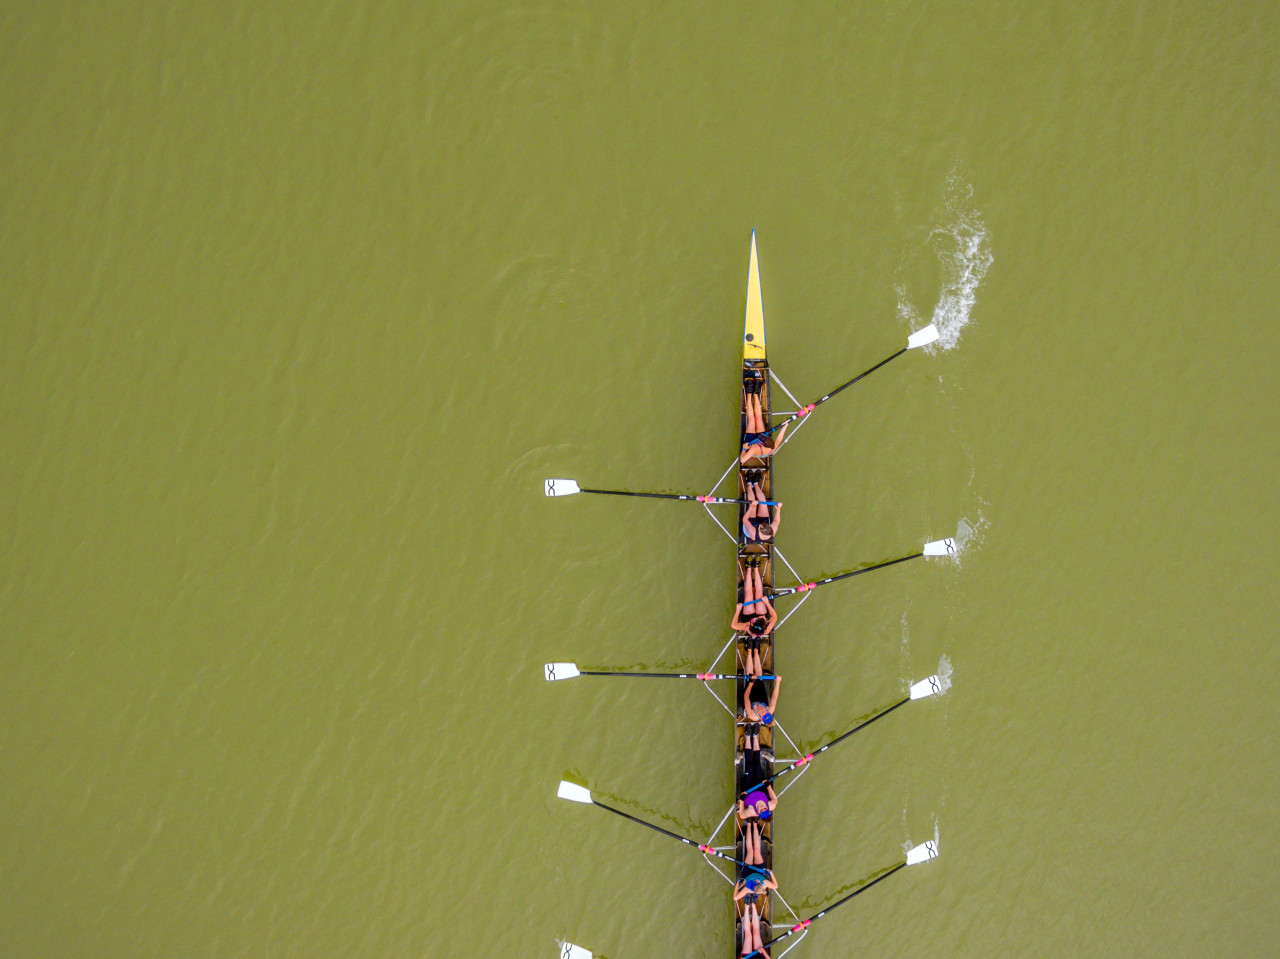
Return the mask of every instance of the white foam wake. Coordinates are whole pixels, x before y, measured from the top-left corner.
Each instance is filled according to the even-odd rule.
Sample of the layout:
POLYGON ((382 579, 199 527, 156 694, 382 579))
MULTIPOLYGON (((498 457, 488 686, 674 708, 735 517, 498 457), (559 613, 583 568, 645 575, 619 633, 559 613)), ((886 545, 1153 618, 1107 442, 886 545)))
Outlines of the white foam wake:
MULTIPOLYGON (((987 228, 973 202, 973 187, 954 172, 948 179, 946 198, 942 208, 943 223, 930 230, 930 241, 934 248, 941 272, 942 286, 931 320, 941 334, 937 343, 925 349, 953 349, 958 343, 961 332, 970 321, 979 285, 993 261, 987 228)), ((904 284, 897 285, 899 316, 914 329, 922 323, 909 298, 904 284)))

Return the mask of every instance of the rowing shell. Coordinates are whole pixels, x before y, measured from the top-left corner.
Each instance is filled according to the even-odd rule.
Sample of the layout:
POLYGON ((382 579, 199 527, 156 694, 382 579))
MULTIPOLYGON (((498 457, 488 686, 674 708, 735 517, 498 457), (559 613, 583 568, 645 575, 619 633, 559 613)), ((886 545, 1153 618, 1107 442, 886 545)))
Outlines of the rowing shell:
MULTIPOLYGON (((763 378, 760 396, 765 428, 771 427, 770 381, 755 235, 752 231, 743 338, 743 381, 754 375, 763 378)), ((770 594, 774 584, 772 543, 748 542, 742 526, 748 506, 740 505, 738 510, 737 588, 736 604, 744 601, 744 578, 749 563, 759 563, 763 585, 770 594)), ((747 648, 747 634, 739 634, 737 645, 738 680, 735 701, 734 754, 735 796, 759 782, 759 777, 749 781, 745 773, 744 746, 746 728, 743 705, 746 683, 744 672, 747 648)), ((759 482, 767 500, 776 500, 773 471, 774 456, 749 460, 738 469, 738 498, 746 501, 748 480, 759 482)), ((773 775, 773 728, 761 726, 759 732, 763 777, 773 775)), ((762 825, 761 851, 765 868, 772 870, 776 819, 776 815, 762 825)), ((735 881, 741 882, 745 857, 745 847, 741 821, 734 815, 736 852, 735 881)), ((772 635, 759 646, 765 673, 775 674, 775 649, 772 635)), ((762 928, 768 930, 772 921, 772 894, 767 892, 757 898, 762 928)), ((743 906, 736 904, 734 912, 734 957, 741 954, 743 906)), ((745 389, 741 412, 740 436, 747 429, 745 389)))
MULTIPOLYGON (((705 673, 667 673, 579 670, 575 663, 549 663, 544 666, 545 680, 556 681, 582 676, 646 677, 699 680, 734 716, 735 796, 791 773, 803 774, 816 757, 910 701, 934 696, 946 688, 937 675, 911 685, 908 695, 807 755, 781 760, 781 770, 775 774, 774 734, 778 731, 793 750, 795 745, 777 724, 750 727, 760 737, 761 759, 759 772, 746 769, 744 749, 748 726, 743 705, 747 684, 745 673, 748 633, 735 633, 705 673), (710 688, 709 681, 736 679, 736 694, 731 708, 710 688), (718 673, 715 668, 731 647, 735 650, 736 672, 718 673)), ((929 542, 915 554, 782 589, 775 589, 775 534, 769 542, 750 541, 743 530, 750 483, 758 483, 769 506, 777 505, 773 455, 737 463, 737 500, 717 497, 715 492, 733 472, 732 465, 707 495, 693 495, 584 488, 571 479, 546 479, 545 494, 554 497, 590 493, 700 502, 736 544, 736 603, 744 602, 747 571, 758 567, 764 591, 770 598, 807 592, 824 585, 921 557, 955 555, 957 548, 951 539, 929 542), (737 529, 732 532, 713 515, 709 506, 737 504, 737 529)), ((766 435, 799 418, 909 350, 935 343, 939 332, 931 325, 910 335, 906 347, 794 413, 780 413, 781 420, 775 427, 771 400, 774 378, 769 367, 755 235, 752 231, 742 346, 742 399, 740 407, 739 440, 747 428, 746 380, 759 381, 763 428, 766 435)), ((561 799, 597 806, 699 850, 710 865, 726 879, 730 878, 715 863, 732 859, 734 886, 742 881, 746 854, 743 830, 734 806, 705 842, 694 841, 594 799, 589 788, 562 779, 557 795, 561 799), (733 855, 712 843, 730 819, 734 838, 733 855)), ((774 923, 774 893, 765 890, 755 894, 765 948, 797 934, 806 935, 810 924, 905 867, 932 860, 938 853, 936 839, 911 849, 902 860, 815 915, 801 921, 784 899, 779 899, 793 924, 774 923)), ((776 681, 776 627, 768 637, 758 641, 765 681, 776 681)), ((763 867, 772 871, 777 813, 761 826, 763 867)), ((734 959, 742 954, 744 906, 734 903, 734 959)), ((593 953, 569 942, 560 943, 560 959, 591 959, 593 953)), ((798 578, 796 571, 778 554, 790 573, 798 578)), ((784 386, 783 393, 800 405, 784 386)), ((756 950, 751 959, 764 955, 756 950)))

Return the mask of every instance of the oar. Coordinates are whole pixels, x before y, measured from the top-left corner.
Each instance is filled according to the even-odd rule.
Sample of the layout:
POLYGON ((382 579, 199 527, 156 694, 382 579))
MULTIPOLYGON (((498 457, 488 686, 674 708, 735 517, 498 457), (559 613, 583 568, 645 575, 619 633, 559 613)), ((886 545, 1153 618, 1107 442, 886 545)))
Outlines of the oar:
POLYGON ((748 505, 754 503, 767 506, 780 505, 777 501, 761 501, 725 498, 702 495, 668 494, 659 493, 581 488, 574 479, 549 478, 544 481, 546 495, 552 497, 573 495, 579 493, 588 493, 692 501, 712 505, 725 505, 729 504, 748 505))
MULTIPOLYGON (((903 868, 928 861, 938 856, 938 845, 936 841, 930 840, 922 845, 913 847, 908 853, 906 859, 898 863, 883 874, 865 884, 827 908, 795 925, 786 932, 774 937, 762 944, 762 948, 766 948, 800 931, 804 930, 814 922, 903 868)), ((751 959, 762 954, 760 950, 754 950, 743 959, 751 959)))
POLYGON ((936 327, 932 324, 910 335, 907 346, 871 367, 809 405, 802 407, 796 412, 773 426, 763 434, 767 436, 789 423, 812 412, 816 407, 824 403, 880 368, 912 349, 930 344, 938 340, 940 335, 936 327))
POLYGON ((617 809, 594 800, 589 789, 567 781, 561 781, 557 793, 557 797, 575 802, 594 805, 609 811, 697 849, 707 855, 711 855, 739 865, 747 865, 730 856, 715 850, 712 846, 698 843, 633 816, 617 809))
MULTIPOLYGON (((696 679, 701 681, 749 678, 742 674, 729 674, 697 673, 693 674, 601 671, 580 671, 574 663, 561 662, 544 664, 544 673, 547 681, 555 681, 571 679, 581 676, 628 677, 686 679, 696 679)), ((771 674, 755 678, 767 680, 776 679, 771 674)))
POLYGON ((765 786, 803 766, 844 740, 912 700, 927 698, 945 691, 940 677, 935 674, 910 686, 909 696, 888 707, 844 733, 832 741, 762 781, 743 790, 749 793, 765 786))
POLYGON ((806 592, 820 586, 908 561, 919 557, 954 555, 958 550, 954 536, 942 540, 925 543, 921 552, 867 567, 843 573, 817 581, 790 588, 779 589, 773 592, 774 597, 806 592))
POLYGON ((559 959, 592 959, 593 955, 591 952, 579 946, 566 942, 559 943, 559 959))

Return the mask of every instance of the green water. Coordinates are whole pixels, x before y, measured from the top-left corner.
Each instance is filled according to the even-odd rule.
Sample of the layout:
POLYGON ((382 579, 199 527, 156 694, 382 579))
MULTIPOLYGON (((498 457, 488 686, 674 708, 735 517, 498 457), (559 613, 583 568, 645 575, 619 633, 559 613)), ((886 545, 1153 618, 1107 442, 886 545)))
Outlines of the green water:
POLYGON ((757 231, 771 362, 798 399, 809 401, 900 347, 910 329, 937 319, 951 348, 910 354, 822 408, 778 457, 783 552, 805 577, 903 554, 967 521, 976 532, 958 565, 914 563, 819 590, 780 632, 781 722, 808 750, 948 662, 955 682, 944 698, 907 707, 824 757, 782 801, 776 867, 786 901, 808 915, 934 834, 943 852, 818 922, 793 956, 1268 956, 1279 939, 1276 594, 1278 383, 1279 12, 1273 3, 981 3, 958 4, 15 4, 0 14, 0 316, 0 952, 5 956, 552 956, 561 937, 613 959, 731 954, 728 888, 692 851, 553 794, 565 773, 668 828, 703 839, 730 803, 729 717, 696 683, 542 680, 545 660, 599 667, 705 667, 727 637, 733 571, 729 544, 697 505, 541 495, 547 475, 603 486, 704 492, 734 457, 737 359, 750 230, 757 231))

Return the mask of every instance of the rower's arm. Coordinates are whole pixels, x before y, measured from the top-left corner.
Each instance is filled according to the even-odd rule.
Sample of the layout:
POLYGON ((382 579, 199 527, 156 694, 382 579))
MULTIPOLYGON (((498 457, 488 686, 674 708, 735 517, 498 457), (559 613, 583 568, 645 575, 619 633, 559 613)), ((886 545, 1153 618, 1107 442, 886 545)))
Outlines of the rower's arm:
POLYGON ((776 708, 781 680, 781 676, 775 676, 772 693, 770 698, 769 709, 769 713, 776 713, 776 708))
POLYGON ((765 602, 768 609, 768 627, 767 632, 772 632, 778 621, 778 613, 771 602, 765 602))
POLYGON ((776 438, 773 444, 773 450, 777 450, 781 445, 789 424, 784 424, 779 430, 776 438))
POLYGON ((736 611, 735 616, 731 624, 731 630, 740 631, 746 628, 748 624, 742 617, 744 605, 740 603, 736 607, 736 611))
POLYGON ((743 702, 744 712, 750 719, 750 709, 751 705, 750 700, 750 693, 755 681, 754 679, 749 681, 745 689, 743 702))

